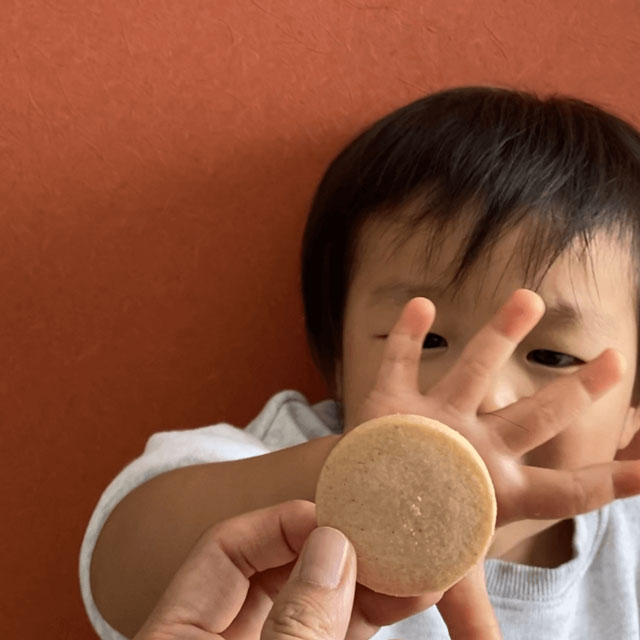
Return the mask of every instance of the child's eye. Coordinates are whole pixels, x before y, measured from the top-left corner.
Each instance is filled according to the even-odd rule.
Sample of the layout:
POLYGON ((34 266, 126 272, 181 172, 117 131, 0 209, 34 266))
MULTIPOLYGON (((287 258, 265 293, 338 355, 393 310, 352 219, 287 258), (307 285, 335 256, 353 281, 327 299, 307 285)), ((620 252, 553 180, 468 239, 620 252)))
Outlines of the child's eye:
MULTIPOLYGON (((551 367, 561 368, 585 364, 583 360, 567 354, 550 350, 539 349, 531 352, 527 355, 527 360, 551 367)), ((448 346, 446 339, 439 335, 434 333, 428 333, 423 343, 423 349, 432 349, 443 348, 448 346)))
POLYGON ((572 356, 566 354, 553 351, 540 349, 541 350, 535 350, 527 354, 527 360, 547 366, 558 367, 566 367, 584 364, 584 361, 572 356))
POLYGON ((437 334, 432 333, 428 333, 423 343, 423 349, 431 349, 445 347, 448 345, 445 339, 437 334))

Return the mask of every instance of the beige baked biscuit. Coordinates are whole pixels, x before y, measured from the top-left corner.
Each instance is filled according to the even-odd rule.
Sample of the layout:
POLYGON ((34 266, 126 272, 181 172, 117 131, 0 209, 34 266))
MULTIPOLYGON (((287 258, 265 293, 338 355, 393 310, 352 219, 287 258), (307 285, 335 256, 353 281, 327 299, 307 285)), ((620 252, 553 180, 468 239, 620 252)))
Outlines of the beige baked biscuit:
POLYGON ((316 491, 317 520, 319 526, 332 526, 342 531, 353 543, 358 559, 358 582, 378 592, 399 596, 409 596, 448 588, 462 577, 486 551, 494 530, 496 514, 495 496, 490 476, 480 456, 468 441, 456 431, 437 421, 420 416, 397 414, 374 419, 360 425, 343 437, 330 453, 320 473, 316 491))

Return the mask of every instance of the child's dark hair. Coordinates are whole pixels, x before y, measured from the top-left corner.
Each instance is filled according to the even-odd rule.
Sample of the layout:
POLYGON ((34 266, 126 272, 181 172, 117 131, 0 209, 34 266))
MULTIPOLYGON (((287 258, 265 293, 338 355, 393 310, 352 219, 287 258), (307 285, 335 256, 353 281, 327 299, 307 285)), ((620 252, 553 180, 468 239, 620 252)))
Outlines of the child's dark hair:
POLYGON ((636 276, 640 275, 640 134, 631 125, 591 104, 572 98, 554 96, 542 99, 530 93, 489 87, 463 87, 432 94, 390 113, 360 134, 337 156, 325 172, 314 197, 304 233, 302 251, 302 288, 307 332, 314 359, 333 390, 335 366, 342 356, 343 313, 354 261, 355 248, 362 225, 373 218, 403 221, 408 234, 422 224, 434 242, 450 223, 459 224, 462 209, 465 213, 465 226, 469 231, 451 286, 460 285, 470 268, 500 236, 526 217, 533 230, 527 235, 526 264, 537 274, 544 263, 543 275, 556 258, 578 238, 585 249, 596 231, 605 230, 625 238, 633 256, 636 276), (402 208, 412 213, 402 216, 402 208))

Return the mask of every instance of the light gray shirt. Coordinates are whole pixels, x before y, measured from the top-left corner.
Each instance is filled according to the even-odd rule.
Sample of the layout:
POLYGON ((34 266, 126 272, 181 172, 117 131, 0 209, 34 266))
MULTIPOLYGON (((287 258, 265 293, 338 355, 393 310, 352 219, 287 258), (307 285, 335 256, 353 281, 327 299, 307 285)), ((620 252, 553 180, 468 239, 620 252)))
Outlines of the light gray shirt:
MULTIPOLYGON (((505 640, 623 640, 640 639, 640 496, 618 501, 574 519, 573 557, 569 562, 552 569, 525 566, 495 559, 485 561, 487 587, 505 640)), ((244 429, 222 424, 196 429, 156 433, 150 438, 142 455, 127 465, 105 490, 92 515, 81 547, 79 567, 82 596, 87 612, 98 635, 105 640, 122 640, 123 636, 108 625, 97 609, 90 590, 89 570, 92 553, 101 528, 113 509, 129 492, 156 475, 183 466, 244 458, 259 455, 342 431, 338 405, 330 399, 311 406, 303 395, 294 391, 282 391, 271 398, 257 417, 244 429)), ((447 631, 436 607, 382 629, 374 636, 375 640, 449 639, 447 631)))

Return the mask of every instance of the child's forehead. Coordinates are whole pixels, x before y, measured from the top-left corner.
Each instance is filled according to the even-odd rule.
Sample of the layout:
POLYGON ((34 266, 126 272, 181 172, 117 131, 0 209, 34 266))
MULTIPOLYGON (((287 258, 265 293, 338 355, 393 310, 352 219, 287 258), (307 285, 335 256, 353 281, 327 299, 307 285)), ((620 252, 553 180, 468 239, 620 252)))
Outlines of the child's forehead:
POLYGON ((595 306, 610 305, 610 296, 601 294, 614 287, 626 297, 636 298, 636 274, 628 243, 606 232, 595 233, 586 243, 583 237, 577 238, 561 251, 554 251, 552 236, 546 249, 536 242, 535 230, 531 225, 523 224, 488 240, 470 263, 464 277, 458 280, 455 288, 452 284, 468 243, 469 225, 432 225, 424 224, 414 228, 396 221, 374 221, 363 228, 358 239, 354 269, 362 277, 372 282, 385 283, 427 281, 435 291, 469 288, 477 295, 487 295, 490 288, 499 280, 514 288, 524 287, 543 292, 550 298, 565 299, 570 292, 595 306))

